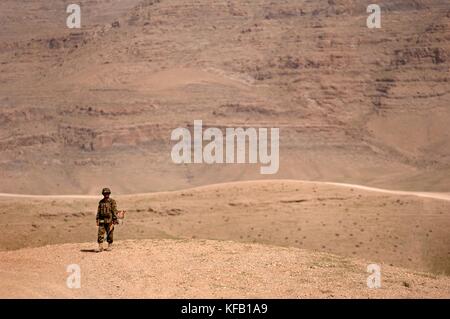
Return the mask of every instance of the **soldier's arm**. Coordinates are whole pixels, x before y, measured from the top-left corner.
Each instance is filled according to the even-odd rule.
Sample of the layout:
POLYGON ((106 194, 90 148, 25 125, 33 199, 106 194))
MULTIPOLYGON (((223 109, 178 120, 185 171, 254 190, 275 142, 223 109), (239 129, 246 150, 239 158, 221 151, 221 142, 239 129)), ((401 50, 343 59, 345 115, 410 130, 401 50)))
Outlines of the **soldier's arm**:
POLYGON ((100 204, 99 202, 96 216, 96 217, 97 222, 100 218, 100 204))
POLYGON ((115 200, 112 200, 111 207, 112 215, 112 219, 113 221, 117 221, 117 214, 118 210, 117 209, 117 205, 115 200))

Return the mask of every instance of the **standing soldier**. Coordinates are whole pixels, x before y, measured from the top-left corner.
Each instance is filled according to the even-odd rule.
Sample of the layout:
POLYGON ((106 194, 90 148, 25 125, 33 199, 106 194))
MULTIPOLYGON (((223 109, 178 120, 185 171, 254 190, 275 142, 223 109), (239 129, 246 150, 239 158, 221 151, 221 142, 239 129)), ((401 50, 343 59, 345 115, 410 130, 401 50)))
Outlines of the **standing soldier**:
POLYGON ((111 193, 110 188, 105 188, 102 190, 102 194, 104 197, 99 203, 96 218, 96 223, 98 227, 98 236, 99 252, 103 251, 103 243, 105 234, 106 232, 108 245, 107 251, 112 248, 113 239, 114 225, 118 223, 117 218, 117 210, 116 201, 109 197, 111 193))

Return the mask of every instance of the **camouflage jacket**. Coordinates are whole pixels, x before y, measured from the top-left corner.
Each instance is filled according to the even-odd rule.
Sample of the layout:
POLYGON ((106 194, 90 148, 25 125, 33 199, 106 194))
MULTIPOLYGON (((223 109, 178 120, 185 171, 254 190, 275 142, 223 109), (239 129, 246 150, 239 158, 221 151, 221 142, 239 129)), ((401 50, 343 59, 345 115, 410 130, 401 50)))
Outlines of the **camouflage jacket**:
POLYGON ((110 223, 117 220, 117 208, 116 201, 111 198, 105 199, 104 197, 99 203, 96 218, 100 223, 110 223))

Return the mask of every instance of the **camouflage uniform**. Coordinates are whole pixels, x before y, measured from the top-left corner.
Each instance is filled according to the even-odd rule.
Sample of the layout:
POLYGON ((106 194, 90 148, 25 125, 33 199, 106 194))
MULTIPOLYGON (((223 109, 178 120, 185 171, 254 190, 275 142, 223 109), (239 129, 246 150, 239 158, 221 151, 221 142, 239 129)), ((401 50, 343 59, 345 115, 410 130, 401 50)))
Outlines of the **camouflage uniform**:
POLYGON ((99 244, 103 243, 104 239, 105 233, 107 234, 107 242, 112 245, 113 241, 114 224, 117 223, 117 206, 115 201, 111 198, 104 198, 99 202, 98 209, 96 219, 99 223, 98 234, 98 242, 99 244))

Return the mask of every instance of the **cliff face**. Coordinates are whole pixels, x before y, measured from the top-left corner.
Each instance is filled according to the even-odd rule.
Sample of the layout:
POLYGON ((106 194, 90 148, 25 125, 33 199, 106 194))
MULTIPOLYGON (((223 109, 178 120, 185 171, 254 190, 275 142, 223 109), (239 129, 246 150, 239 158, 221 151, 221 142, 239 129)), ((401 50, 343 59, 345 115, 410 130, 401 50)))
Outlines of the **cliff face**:
POLYGON ((1 2, 0 89, 0 191, 34 193, 91 193, 106 184, 121 192, 139 192, 170 189, 226 181, 262 178, 257 165, 204 165, 176 166, 170 160, 170 133, 175 128, 192 126, 194 119, 203 120, 204 125, 220 127, 280 127, 280 171, 272 178, 291 178, 342 181, 395 188, 447 191, 450 183, 450 106, 449 85, 450 47, 450 11, 447 1, 378 1, 382 9, 382 29, 366 28, 366 4, 359 1, 205 1, 121 1, 120 6, 104 1, 81 1, 83 28, 75 31, 65 28, 66 8, 58 1, 45 2, 31 1, 20 7, 12 1, 1 2))

